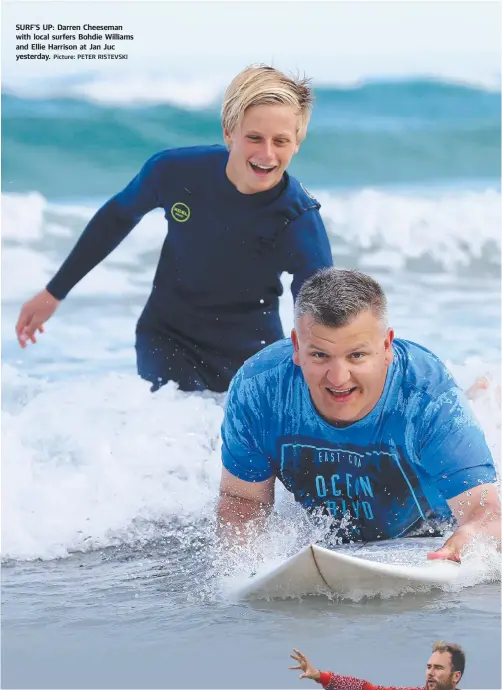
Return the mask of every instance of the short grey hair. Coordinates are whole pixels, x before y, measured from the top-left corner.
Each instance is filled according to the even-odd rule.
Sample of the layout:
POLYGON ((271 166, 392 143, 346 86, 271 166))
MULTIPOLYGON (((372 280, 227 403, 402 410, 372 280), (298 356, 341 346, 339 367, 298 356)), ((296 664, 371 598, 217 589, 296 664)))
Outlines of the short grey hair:
POLYGON ((366 310, 370 310, 385 328, 388 323, 387 300, 383 290, 379 283, 368 275, 355 270, 338 269, 331 267, 319 271, 305 281, 300 290, 295 305, 295 324, 303 316, 310 316, 318 324, 329 327, 340 327, 348 325, 353 319, 366 310))

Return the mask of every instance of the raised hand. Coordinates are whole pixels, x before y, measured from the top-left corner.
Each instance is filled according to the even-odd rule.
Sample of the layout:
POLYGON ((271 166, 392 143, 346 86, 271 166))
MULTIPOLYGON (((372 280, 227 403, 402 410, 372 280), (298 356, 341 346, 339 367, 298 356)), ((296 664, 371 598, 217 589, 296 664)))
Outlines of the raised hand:
POLYGON ((320 671, 314 667, 305 655, 295 648, 292 650, 296 653, 289 656, 300 664, 294 667, 289 667, 289 670, 301 670, 304 672, 298 677, 301 679, 306 678, 311 679, 317 681, 320 679, 320 671))

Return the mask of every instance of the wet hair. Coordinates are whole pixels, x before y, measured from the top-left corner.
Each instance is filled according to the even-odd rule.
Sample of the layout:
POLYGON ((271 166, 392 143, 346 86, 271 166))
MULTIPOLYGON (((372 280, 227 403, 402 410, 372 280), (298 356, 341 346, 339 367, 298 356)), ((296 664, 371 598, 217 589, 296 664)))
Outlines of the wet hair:
POLYGON ((435 641, 433 645, 432 652, 438 652, 442 653, 447 652, 451 655, 451 663, 453 671, 458 671, 463 675, 465 667, 465 654, 460 645, 441 641, 435 641))
POLYGON ((388 318, 386 297, 380 284, 368 275, 355 270, 338 269, 331 267, 319 271, 305 281, 300 290, 295 305, 295 323, 303 316, 310 316, 318 324, 329 327, 342 327, 347 325, 362 312, 370 310, 379 321, 386 327, 388 318))
POLYGON ((286 105, 294 108, 298 117, 297 138, 300 143, 305 138, 313 104, 313 96, 309 77, 290 77, 270 66, 261 64, 248 67, 238 74, 232 81, 225 92, 221 111, 222 123, 228 132, 232 133, 236 126, 240 124, 247 109, 253 106, 264 105, 286 105))

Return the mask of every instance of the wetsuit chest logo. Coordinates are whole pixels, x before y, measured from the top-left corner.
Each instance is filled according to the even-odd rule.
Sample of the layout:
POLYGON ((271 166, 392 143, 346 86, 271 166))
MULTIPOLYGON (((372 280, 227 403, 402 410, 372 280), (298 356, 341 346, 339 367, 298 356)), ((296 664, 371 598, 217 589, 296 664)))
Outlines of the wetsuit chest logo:
POLYGON ((174 220, 181 223, 187 221, 190 217, 190 211, 189 207, 185 204, 181 202, 176 202, 171 209, 171 214, 174 220))

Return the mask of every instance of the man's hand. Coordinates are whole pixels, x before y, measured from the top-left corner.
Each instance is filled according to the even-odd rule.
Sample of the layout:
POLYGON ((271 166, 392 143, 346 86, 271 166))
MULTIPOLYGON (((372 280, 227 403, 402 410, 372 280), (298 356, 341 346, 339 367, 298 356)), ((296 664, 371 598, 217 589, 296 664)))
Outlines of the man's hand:
POLYGON ((43 333, 44 331, 43 325, 53 314, 61 302, 55 298, 47 290, 43 290, 23 305, 16 326, 16 333, 20 347, 25 348, 28 342, 36 343, 36 339, 35 335, 36 331, 43 333))
POLYGON ((477 536, 484 536, 492 538, 500 550, 501 539, 501 514, 500 503, 496 484, 485 484, 473 488, 448 501, 453 515, 456 519, 459 526, 456 530, 439 550, 427 554, 427 559, 442 559, 460 562, 463 549, 477 536))
POLYGON ((430 560, 451 560, 460 563, 461 561, 461 554, 464 548, 471 540, 475 532, 467 526, 465 526, 457 529, 441 548, 433 552, 429 552, 426 557, 430 560))
POLYGON ((319 670, 314 667, 305 655, 295 648, 294 649, 295 654, 291 654, 290 657, 299 663, 299 665, 294 667, 289 667, 289 670, 301 670, 304 672, 298 677, 301 679, 306 678, 311 679, 315 681, 319 681, 321 675, 319 670))

